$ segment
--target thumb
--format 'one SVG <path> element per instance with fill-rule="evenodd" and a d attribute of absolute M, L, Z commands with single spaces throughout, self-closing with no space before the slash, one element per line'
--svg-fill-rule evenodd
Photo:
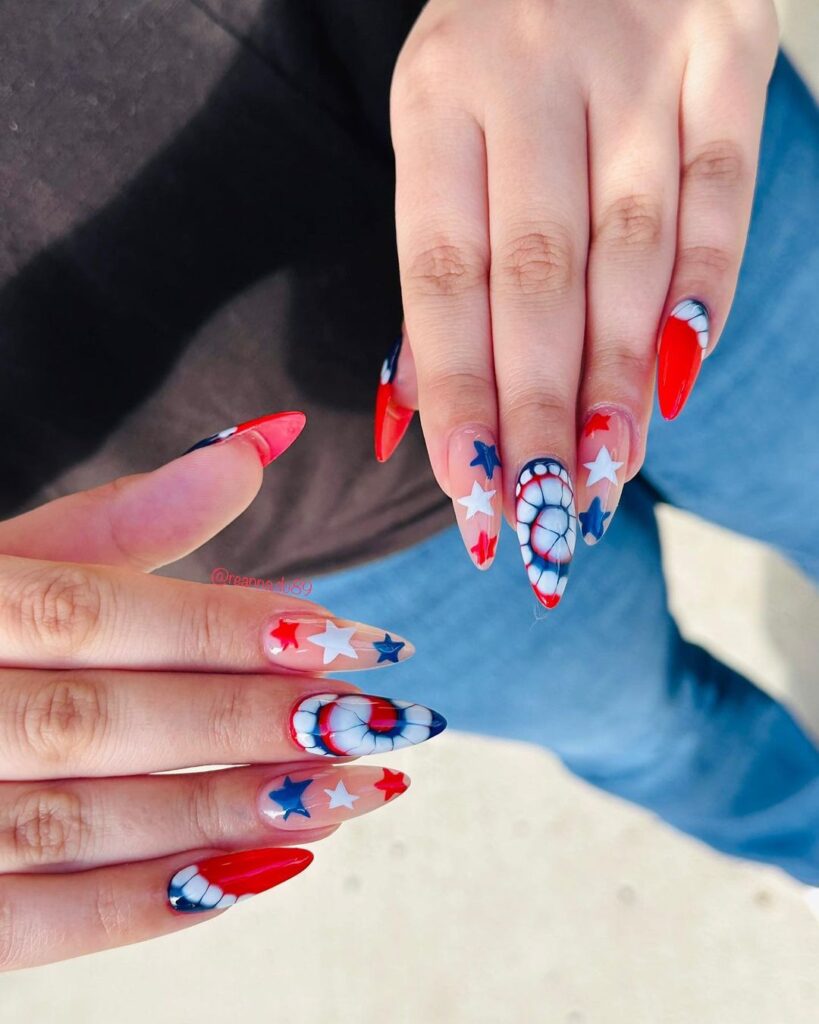
<path fill-rule="evenodd" d="M 296 439 L 306 424 L 302 412 L 284 412 L 249 421 L 206 438 L 181 457 L 152 472 L 120 478 L 95 489 L 63 497 L 0 524 L 0 553 L 47 560 L 95 563 L 149 571 L 179 559 L 202 545 L 238 516 L 252 502 L 261 485 L 263 467 L 283 453 Z"/>

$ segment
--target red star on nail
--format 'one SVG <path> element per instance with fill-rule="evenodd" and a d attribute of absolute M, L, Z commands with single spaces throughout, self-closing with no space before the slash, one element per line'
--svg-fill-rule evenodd
<path fill-rule="evenodd" d="M 281 618 L 276 628 L 271 631 L 271 636 L 278 640 L 282 650 L 286 650 L 290 646 L 300 648 L 295 634 L 299 623 L 295 622 L 288 622 Z"/>
<path fill-rule="evenodd" d="M 374 784 L 375 788 L 383 791 L 385 795 L 385 803 L 396 796 L 404 793 L 409 787 L 404 774 L 399 771 L 392 771 L 385 768 L 383 771 L 383 778 L 378 782 Z"/>
<path fill-rule="evenodd" d="M 489 537 L 486 531 L 481 531 L 478 540 L 474 546 L 470 548 L 470 552 L 474 554 L 478 565 L 482 565 L 495 556 L 495 552 L 498 536 Z"/>
<path fill-rule="evenodd" d="M 596 430 L 609 430 L 609 422 L 611 414 L 594 413 L 589 420 L 584 430 L 584 436 L 590 436 Z"/>

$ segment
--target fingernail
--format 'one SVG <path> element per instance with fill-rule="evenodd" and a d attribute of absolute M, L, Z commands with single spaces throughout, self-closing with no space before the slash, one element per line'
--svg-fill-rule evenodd
<path fill-rule="evenodd" d="M 412 420 L 415 411 L 396 402 L 394 398 L 394 382 L 403 341 L 403 334 L 394 343 L 382 365 L 376 399 L 374 434 L 376 459 L 380 462 L 385 462 L 390 458 L 404 436 Z"/>
<path fill-rule="evenodd" d="M 416 652 L 413 645 L 398 635 L 357 622 L 341 619 L 332 619 L 316 615 L 310 616 L 298 612 L 291 615 L 286 613 L 276 616 L 265 625 L 263 635 L 263 645 L 268 658 L 275 663 L 292 669 L 308 671 L 347 671 L 380 667 L 406 660 Z"/>
<path fill-rule="evenodd" d="M 685 299 L 675 306 L 665 323 L 659 343 L 658 396 L 661 413 L 667 421 L 676 418 L 684 407 L 699 373 L 709 340 L 709 316 L 706 306 L 697 300 Z"/>
<path fill-rule="evenodd" d="M 272 414 L 254 419 L 226 429 L 202 439 L 187 450 L 184 454 L 229 440 L 239 435 L 246 435 L 255 445 L 260 456 L 263 466 L 267 466 L 291 446 L 303 430 L 306 420 L 304 413 L 295 411 Z"/>
<path fill-rule="evenodd" d="M 448 450 L 448 474 L 456 518 L 465 546 L 476 566 L 481 569 L 488 569 L 494 559 L 501 524 L 502 486 L 502 470 L 495 439 L 488 429 L 476 425 L 458 429 L 452 436 Z"/>
<path fill-rule="evenodd" d="M 225 909 L 252 896 L 265 891 L 293 877 L 306 869 L 313 859 L 313 854 L 303 848 L 251 850 L 210 858 L 183 868 L 172 877 L 168 886 L 168 901 L 173 909 L 180 912 L 201 912 Z"/>
<path fill-rule="evenodd" d="M 309 753 L 327 757 L 360 756 L 383 753 L 421 743 L 444 731 L 447 723 L 441 715 L 421 705 L 383 697 L 358 694 L 343 694 L 324 693 L 303 698 L 292 711 L 290 726 L 292 738 L 299 748 Z"/>
<path fill-rule="evenodd" d="M 557 459 L 547 457 L 529 461 L 521 470 L 516 487 L 516 510 L 517 532 L 523 560 L 532 589 L 540 603 L 548 609 L 556 608 L 564 592 L 575 545 L 577 527 L 573 486 L 569 472 Z"/>
<path fill-rule="evenodd" d="M 335 769 L 299 770 L 278 776 L 265 785 L 260 792 L 258 807 L 263 818 L 277 828 L 285 830 L 303 830 L 334 825 L 377 809 L 409 789 L 410 779 L 404 773 L 380 767 L 355 766 Z"/>
<path fill-rule="evenodd" d="M 614 410 L 599 407 L 588 416 L 578 443 L 578 503 L 581 510 L 578 516 L 582 537 L 590 546 L 600 540 L 608 527 L 620 499 L 625 480 L 630 441 L 630 428 L 626 417 Z"/>

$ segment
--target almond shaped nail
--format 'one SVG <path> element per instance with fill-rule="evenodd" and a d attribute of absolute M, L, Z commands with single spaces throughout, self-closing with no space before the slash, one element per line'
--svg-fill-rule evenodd
<path fill-rule="evenodd" d="M 391 457 L 406 433 L 414 415 L 414 410 L 397 403 L 394 397 L 394 382 L 403 341 L 403 334 L 394 343 L 382 365 L 376 399 L 374 431 L 375 458 L 380 462 L 385 462 Z"/>
<path fill-rule="evenodd" d="M 406 792 L 410 784 L 409 777 L 402 772 L 380 767 L 358 766 L 339 768 L 324 768 L 317 765 L 316 770 L 301 769 L 277 776 L 261 788 L 258 801 L 258 810 L 264 820 L 278 829 L 296 831 L 330 826 L 373 811 Z"/>
<path fill-rule="evenodd" d="M 376 668 L 406 660 L 415 652 L 413 645 L 397 634 L 353 621 L 299 613 L 289 614 L 285 612 L 272 618 L 264 627 L 263 644 L 266 655 L 274 663 L 291 669 L 307 671 L 349 671 Z"/>
<path fill-rule="evenodd" d="M 609 526 L 624 486 L 630 446 L 630 426 L 625 416 L 613 409 L 596 408 L 588 417 L 578 440 L 578 504 L 580 511 L 578 517 L 581 533 L 585 542 L 590 545 L 599 541 Z"/>
<path fill-rule="evenodd" d="M 466 548 L 476 566 L 483 570 L 488 569 L 494 559 L 502 520 L 502 468 L 493 434 L 486 428 L 478 426 L 466 426 L 455 431 L 449 441 L 447 466 L 456 519 Z"/>
<path fill-rule="evenodd" d="M 298 748 L 308 753 L 331 758 L 385 753 L 424 742 L 443 731 L 447 724 L 443 716 L 419 704 L 371 695 L 322 693 L 303 698 L 292 711 L 290 725 L 292 739 Z"/>
<path fill-rule="evenodd" d="M 662 416 L 668 420 L 675 419 L 683 409 L 699 374 L 709 341 L 709 315 L 706 306 L 698 300 L 686 299 L 676 305 L 667 319 L 660 338 L 658 361 L 658 398 Z"/>
<path fill-rule="evenodd" d="M 539 602 L 548 609 L 554 609 L 560 601 L 564 592 L 576 542 L 577 524 L 573 485 L 569 472 L 559 460 L 551 457 L 543 457 L 528 461 L 519 474 L 515 492 L 515 502 L 517 533 L 524 565 L 531 586 Z"/>
<path fill-rule="evenodd" d="M 256 445 L 263 466 L 267 466 L 289 448 L 302 432 L 306 422 L 304 413 L 297 411 L 271 414 L 247 421 L 235 426 L 226 428 L 199 441 L 183 454 L 188 454 L 196 450 L 227 441 L 239 435 L 246 434 L 251 435 Z"/>
<path fill-rule="evenodd" d="M 211 858 L 186 866 L 175 873 L 168 884 L 168 902 L 175 911 L 187 913 L 222 910 L 278 885 L 305 870 L 313 860 L 313 854 L 308 850 L 293 848 L 281 849 L 265 849 L 244 851 Z"/>

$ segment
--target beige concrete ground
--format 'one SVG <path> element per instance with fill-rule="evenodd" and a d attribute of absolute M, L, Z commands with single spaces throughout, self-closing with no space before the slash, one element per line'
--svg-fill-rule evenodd
<path fill-rule="evenodd" d="M 446 734 L 435 743 L 392 761 L 412 771 L 415 791 L 395 805 L 353 824 L 326 844 L 310 873 L 206 926 L 161 941 L 0 979 L 1 1024 L 356 1024 L 529 1024 L 813 1024 L 819 1020 L 819 928 L 800 888 L 770 869 L 728 861 L 656 823 L 644 813 L 606 798 L 571 778 L 545 754 L 524 746 Z M 796 572 L 758 547 L 670 511 L 662 519 L 673 600 L 684 629 L 771 689 L 788 697 L 819 734 L 819 597 Z M 804 61 L 819 54 L 819 9 L 809 0 L 801 23 L 793 15 L 797 4 L 785 4 L 784 23 Z M 510 797 L 512 779 L 517 806 L 512 823 L 500 824 L 485 810 Z"/>

